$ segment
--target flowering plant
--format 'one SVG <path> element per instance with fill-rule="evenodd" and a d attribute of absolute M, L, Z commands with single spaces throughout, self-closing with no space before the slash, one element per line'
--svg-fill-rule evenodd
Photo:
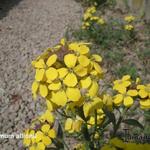
<path fill-rule="evenodd" d="M 104 77 L 104 71 L 101 67 L 102 57 L 96 54 L 90 54 L 90 43 L 78 42 L 69 42 L 64 39 L 61 39 L 60 43 L 52 48 L 49 48 L 35 60 L 32 61 L 32 65 L 35 69 L 35 79 L 32 85 L 32 92 L 34 99 L 36 98 L 38 93 L 43 98 L 46 105 L 46 111 L 41 115 L 34 119 L 31 124 L 31 128 L 25 131 L 25 135 L 33 134 L 35 138 L 24 138 L 24 145 L 30 149 L 28 150 L 62 149 L 71 149 L 67 142 L 67 135 L 70 136 L 79 143 L 73 148 L 80 150 L 118 149 L 123 149 L 129 145 L 124 143 L 120 139 L 116 138 L 118 135 L 118 130 L 121 126 L 121 124 L 126 124 L 135 126 L 144 129 L 144 126 L 136 120 L 127 117 L 125 114 L 136 106 L 140 106 L 142 110 L 150 109 L 150 84 L 144 85 L 140 83 L 139 79 L 133 81 L 129 75 L 122 76 L 123 79 L 115 80 L 111 92 L 107 89 L 103 90 L 103 85 L 100 84 Z M 109 137 L 103 139 L 105 132 L 109 132 Z M 107 145 L 104 145 L 108 139 L 111 139 Z M 112 130 L 110 133 L 110 125 L 112 125 Z M 149 148 L 149 145 L 145 146 Z"/>

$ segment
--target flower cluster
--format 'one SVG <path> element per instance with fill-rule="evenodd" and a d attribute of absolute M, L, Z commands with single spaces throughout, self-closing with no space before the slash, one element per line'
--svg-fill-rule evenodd
<path fill-rule="evenodd" d="M 97 7 L 93 6 L 88 8 L 87 9 L 84 14 L 83 17 L 82 29 L 85 30 L 91 29 L 90 28 L 90 27 L 96 24 L 98 25 L 102 25 L 106 24 L 106 22 L 103 18 L 96 15 L 96 8 Z M 124 24 L 120 24 L 120 27 L 124 29 L 125 30 L 130 31 L 134 30 L 134 27 L 133 22 L 135 21 L 135 17 L 131 15 L 127 16 L 123 19 L 125 20 L 121 22 Z M 116 22 L 112 23 L 115 24 L 114 28 L 116 28 Z M 107 21 L 107 24 L 109 24 L 109 21 Z M 111 20 L 110 22 L 112 22 Z"/>
<path fill-rule="evenodd" d="M 97 96 L 98 91 L 98 87 L 97 80 L 103 75 L 103 71 L 99 64 L 102 60 L 102 58 L 96 54 L 90 55 L 89 52 L 89 48 L 86 43 L 67 43 L 62 39 L 58 49 L 47 51 L 40 57 L 36 60 L 32 62 L 33 67 L 36 69 L 35 80 L 32 85 L 32 93 L 35 98 L 38 93 L 48 101 L 49 105 L 53 106 L 52 107 L 52 111 L 56 107 L 64 106 L 68 103 L 82 103 L 85 108 L 89 101 L 91 105 L 101 100 Z M 82 99 L 88 98 L 88 101 L 86 102 Z M 64 53 L 61 55 L 58 53 Z"/>
<path fill-rule="evenodd" d="M 126 23 L 125 27 L 124 25 L 125 30 L 132 31 L 134 28 L 133 24 L 131 24 L 135 19 L 135 17 L 131 15 L 128 16 L 127 15 L 124 19 Z"/>
<path fill-rule="evenodd" d="M 32 65 L 35 69 L 35 79 L 32 85 L 32 93 L 34 98 L 36 98 L 38 94 L 46 100 L 47 110 L 42 116 L 38 117 L 38 119 L 41 123 L 43 125 L 40 130 L 36 131 L 35 134 L 37 139 L 36 142 L 29 142 L 32 144 L 26 144 L 26 138 L 24 144 L 31 147 L 35 146 L 43 144 L 41 149 L 43 149 L 51 143 L 51 138 L 55 138 L 54 131 L 51 127 L 54 121 L 53 112 L 61 108 L 63 108 L 65 112 L 65 115 L 69 115 L 70 112 L 74 112 L 79 111 L 80 108 L 83 113 L 84 118 L 88 118 L 89 125 L 94 124 L 92 115 L 93 115 L 95 109 L 99 109 L 98 112 L 98 123 L 102 118 L 103 114 L 100 110 L 104 104 L 98 94 L 99 88 L 98 81 L 101 77 L 102 79 L 103 71 L 99 64 L 102 60 L 101 56 L 94 54 L 90 55 L 89 43 L 76 42 L 72 43 L 67 42 L 65 39 L 62 39 L 58 45 L 53 48 L 49 48 L 40 56 L 36 60 L 32 61 Z M 70 118 L 68 117 L 65 123 L 65 130 L 71 133 L 80 131 L 82 123 L 85 122 L 79 115 L 75 115 L 75 117 Z M 45 138 L 44 134 L 48 135 L 45 140 L 42 139 Z M 88 116 L 90 115 L 92 116 L 89 119 Z M 43 142 L 46 141 L 47 143 Z"/>
<path fill-rule="evenodd" d="M 45 150 L 46 147 L 52 143 L 52 139 L 56 137 L 56 134 L 54 129 L 52 128 L 51 127 L 49 124 L 43 124 L 40 129 L 39 129 L 36 131 L 32 129 L 29 130 L 28 128 L 25 132 L 25 137 L 23 142 L 25 146 L 29 148 L 29 150 Z M 31 136 L 32 134 L 32 138 Z"/>
<path fill-rule="evenodd" d="M 140 85 L 133 81 L 132 81 L 130 76 L 128 75 L 126 75 L 122 77 L 122 79 L 114 81 L 113 89 L 117 91 L 117 93 L 114 97 L 113 103 L 117 106 L 120 106 L 122 104 L 126 107 L 130 107 L 134 104 L 135 100 L 139 100 L 140 101 L 140 105 L 142 109 L 149 109 L 150 107 L 150 84 L 144 85 Z"/>
<path fill-rule="evenodd" d="M 95 23 L 99 25 L 104 25 L 105 23 L 104 19 L 101 17 L 96 16 L 95 12 L 96 14 L 96 8 L 97 7 L 93 6 L 91 7 L 90 7 L 86 10 L 84 14 L 83 19 L 82 29 L 89 29 L 90 26 Z"/>
<path fill-rule="evenodd" d="M 25 131 L 25 137 L 33 136 L 30 138 L 24 138 L 24 145 L 30 149 L 28 150 L 44 150 L 54 144 L 57 149 L 61 149 L 63 144 L 64 144 L 63 137 L 59 138 L 57 137 L 57 133 L 62 131 L 67 132 L 70 134 L 76 134 L 81 135 L 85 142 L 83 144 L 79 144 L 76 149 L 81 149 L 79 150 L 87 149 L 87 143 L 89 143 L 88 147 L 91 149 L 97 149 L 101 148 L 100 139 L 106 127 L 112 122 L 114 129 L 113 137 L 114 137 L 120 123 L 114 121 L 118 120 L 122 120 L 124 115 L 120 114 L 120 118 L 115 119 L 115 112 L 119 106 L 121 109 L 128 108 L 127 110 L 133 105 L 135 101 L 138 101 L 142 109 L 150 109 L 150 84 L 144 85 L 139 83 L 139 78 L 134 82 L 128 74 L 119 79 L 114 81 L 112 93 L 108 94 L 107 90 L 102 92 L 98 81 L 103 80 L 104 74 L 100 64 L 102 61 L 102 57 L 96 54 L 90 54 L 90 43 L 78 42 L 69 42 L 64 39 L 61 39 L 60 43 L 52 48 L 49 48 L 31 63 L 35 70 L 35 79 L 32 84 L 32 92 L 34 100 L 39 95 L 45 99 L 46 111 L 35 119 L 32 123 L 31 127 Z M 109 149 L 114 149 L 117 147 L 123 149 L 126 144 L 117 139 L 112 139 L 109 143 L 102 148 L 102 150 Z M 58 123 L 58 132 L 54 125 Z M 141 127 L 138 122 L 137 124 Z M 89 11 L 94 11 L 93 9 Z"/>

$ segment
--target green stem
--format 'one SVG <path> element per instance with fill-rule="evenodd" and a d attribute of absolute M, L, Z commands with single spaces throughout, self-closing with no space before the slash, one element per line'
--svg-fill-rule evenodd
<path fill-rule="evenodd" d="M 97 130 L 97 110 L 95 110 L 95 133 Z"/>
<path fill-rule="evenodd" d="M 125 115 L 129 109 L 130 108 L 125 108 L 123 112 L 122 113 L 123 114 L 120 114 L 120 118 L 119 116 L 118 122 L 115 124 L 114 128 L 114 131 L 112 137 L 115 137 L 118 130 L 122 121 L 123 120 Z M 120 113 L 122 112 L 119 111 Z"/>

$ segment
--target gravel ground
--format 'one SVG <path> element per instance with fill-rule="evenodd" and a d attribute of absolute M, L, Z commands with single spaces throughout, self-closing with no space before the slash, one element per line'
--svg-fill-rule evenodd
<path fill-rule="evenodd" d="M 32 99 L 31 92 L 31 85 L 33 78 L 34 73 L 31 67 L 31 60 L 44 50 L 44 48 L 49 47 L 57 43 L 64 34 L 66 30 L 68 25 L 75 27 L 80 23 L 80 18 L 82 13 L 81 8 L 77 3 L 72 0 L 9 0 L 5 0 L 9 2 L 4 5 L 0 5 L 0 7 L 4 6 L 4 8 L 0 8 L 0 74 L 0 134 L 22 133 L 24 128 L 27 127 L 30 121 L 34 116 L 35 112 L 35 105 Z M 0 139 L 0 150 L 23 150 L 21 140 L 19 139 Z M 16 5 L 14 5 L 14 1 L 16 1 Z M 41 108 L 40 107 L 37 103 L 37 107 Z"/>

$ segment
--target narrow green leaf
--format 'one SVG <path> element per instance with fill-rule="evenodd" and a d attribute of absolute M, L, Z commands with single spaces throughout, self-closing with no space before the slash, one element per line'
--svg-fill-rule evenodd
<path fill-rule="evenodd" d="M 110 122 L 112 122 L 113 125 L 116 126 L 116 119 L 114 113 L 111 112 L 107 110 L 104 110 L 105 113 L 108 118 L 109 118 Z"/>
<path fill-rule="evenodd" d="M 142 129 L 144 129 L 143 125 L 136 120 L 134 119 L 126 119 L 122 121 L 122 122 L 126 124 L 131 125 L 138 127 Z"/>

